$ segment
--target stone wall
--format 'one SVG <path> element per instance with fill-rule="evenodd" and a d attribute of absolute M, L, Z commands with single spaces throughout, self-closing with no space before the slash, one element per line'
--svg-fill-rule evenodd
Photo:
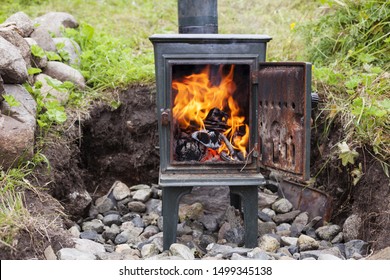
<path fill-rule="evenodd" d="M 80 89 L 84 89 L 86 85 L 85 79 L 77 68 L 80 63 L 80 48 L 75 41 L 62 36 L 64 28 L 78 28 L 78 23 L 72 15 L 61 12 L 51 12 L 32 20 L 24 12 L 18 12 L 7 19 L 4 23 L 0 24 L 0 169 L 5 170 L 33 156 L 35 139 L 37 106 L 36 102 L 23 85 L 27 84 L 33 85 L 39 80 L 42 84 L 40 91 L 44 98 L 54 98 L 64 105 L 68 100 L 68 92 L 55 89 L 48 83 L 48 79 L 54 79 L 60 82 L 71 81 Z M 34 56 L 31 51 L 32 45 L 37 45 L 46 52 L 58 52 L 56 44 L 63 43 L 63 48 L 69 55 L 69 60 L 64 62 L 54 61 L 49 61 L 46 55 Z M 43 71 L 35 75 L 28 75 L 28 69 L 32 67 L 39 68 Z"/>

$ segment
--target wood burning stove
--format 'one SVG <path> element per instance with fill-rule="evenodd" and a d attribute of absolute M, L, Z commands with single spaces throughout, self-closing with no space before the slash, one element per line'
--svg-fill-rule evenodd
<path fill-rule="evenodd" d="M 257 246 L 257 187 L 266 183 L 262 169 L 275 170 L 287 178 L 303 181 L 309 178 L 310 121 L 311 101 L 311 64 L 301 63 L 265 63 L 267 43 L 272 39 L 265 35 L 213 34 L 163 34 L 149 37 L 154 47 L 156 72 L 160 159 L 159 183 L 163 188 L 164 248 L 167 250 L 176 237 L 177 215 L 179 201 L 182 195 L 191 192 L 192 186 L 229 186 L 231 192 L 240 196 L 242 200 L 245 226 L 245 244 L 248 248 Z"/>

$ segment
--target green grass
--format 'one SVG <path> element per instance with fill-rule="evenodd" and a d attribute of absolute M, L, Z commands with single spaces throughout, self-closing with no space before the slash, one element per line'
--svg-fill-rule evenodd
<path fill-rule="evenodd" d="M 13 244 L 13 239 L 20 229 L 26 227 L 26 220 L 28 220 L 30 216 L 24 205 L 23 194 L 25 188 L 29 187 L 25 178 L 31 173 L 31 169 L 25 165 L 18 168 L 15 168 L 4 171 L 0 169 L 0 245 L 4 245 L 12 248 Z"/>
<path fill-rule="evenodd" d="M 385 0 L 342 0 L 338 1 L 324 1 L 331 5 L 317 21 L 309 24 L 301 30 L 308 43 L 307 58 L 314 63 L 314 86 L 321 94 L 323 101 L 322 112 L 329 124 L 336 122 L 344 128 L 344 140 L 353 149 L 367 147 L 382 164 L 387 175 L 389 175 L 390 145 L 390 36 L 390 2 Z"/>

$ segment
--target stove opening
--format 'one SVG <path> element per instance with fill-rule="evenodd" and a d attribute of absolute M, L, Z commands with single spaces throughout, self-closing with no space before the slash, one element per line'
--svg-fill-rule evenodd
<path fill-rule="evenodd" d="M 172 82 L 171 86 L 172 96 L 172 150 L 171 154 L 172 162 L 178 164 L 182 163 L 217 164 L 241 164 L 246 163 L 250 148 L 250 79 L 250 66 L 245 64 L 180 64 L 172 66 Z"/>

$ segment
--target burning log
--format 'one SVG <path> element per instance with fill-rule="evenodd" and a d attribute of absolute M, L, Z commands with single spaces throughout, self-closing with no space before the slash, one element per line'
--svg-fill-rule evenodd
<path fill-rule="evenodd" d="M 209 112 L 204 122 L 206 129 L 199 130 L 192 132 L 190 132 L 197 129 L 194 125 L 190 125 L 185 132 L 181 131 L 181 136 L 176 143 L 176 152 L 177 160 L 182 161 L 198 161 L 202 162 L 215 161 L 244 161 L 245 159 L 241 151 L 235 149 L 233 143 L 230 142 L 228 138 L 224 133 L 230 128 L 226 122 L 229 118 L 229 114 L 217 108 L 213 108 Z M 245 134 L 246 131 L 239 131 L 245 126 L 243 126 L 236 131 L 237 135 Z M 228 149 L 224 151 L 221 149 Z"/>
<path fill-rule="evenodd" d="M 225 143 L 228 149 L 231 156 L 234 156 L 235 155 L 235 151 L 234 148 L 230 142 L 224 134 L 221 134 L 221 137 L 222 139 Z"/>
<path fill-rule="evenodd" d="M 213 130 L 221 132 L 227 131 L 225 130 L 228 129 L 227 120 L 229 116 L 227 113 L 217 108 L 212 108 L 214 109 L 211 109 L 206 118 L 204 122 L 205 126 L 207 130 Z"/>
<path fill-rule="evenodd" d="M 197 131 L 191 134 L 192 138 L 204 145 L 206 147 L 216 150 L 220 148 L 220 138 L 222 134 L 221 135 L 218 131 L 214 131 L 200 130 L 202 131 Z"/>
<path fill-rule="evenodd" d="M 220 135 L 222 139 L 225 143 L 229 151 L 230 156 L 225 152 L 221 152 L 221 158 L 225 160 L 226 161 L 233 161 L 238 160 L 243 161 L 245 160 L 244 157 L 241 152 L 237 152 L 234 148 L 233 146 L 224 134 L 220 134 Z"/>
<path fill-rule="evenodd" d="M 176 141 L 176 145 L 175 150 L 176 160 L 181 161 L 199 161 L 203 158 L 206 149 L 204 145 L 203 145 L 197 141 L 189 137 L 185 137 L 187 138 L 181 138 Z"/>

